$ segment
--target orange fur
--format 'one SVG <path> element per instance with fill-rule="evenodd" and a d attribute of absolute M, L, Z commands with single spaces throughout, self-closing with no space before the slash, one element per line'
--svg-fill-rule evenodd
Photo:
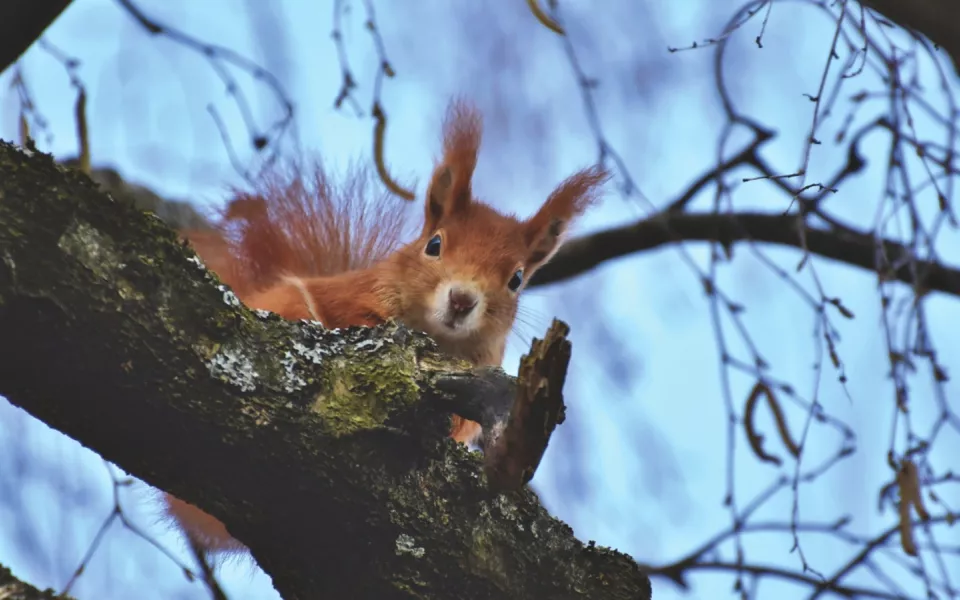
<path fill-rule="evenodd" d="M 500 213 L 473 197 L 472 182 L 482 136 L 482 119 L 477 111 L 462 101 L 450 105 L 443 127 L 443 156 L 434 169 L 425 199 L 423 224 L 415 240 L 402 245 L 405 205 L 382 192 L 371 199 L 366 192 L 370 181 L 363 172 L 354 171 L 342 186 L 335 185 L 318 164 L 308 175 L 298 167 L 265 176 L 255 193 L 238 193 L 222 212 L 212 231 L 188 231 L 183 234 L 202 259 L 249 307 L 272 311 L 287 319 L 316 319 L 326 327 L 371 326 L 392 318 L 430 335 L 442 351 L 480 365 L 500 366 L 504 356 L 506 340 L 516 318 L 518 295 L 527 279 L 555 253 L 570 223 L 595 200 L 600 186 L 610 177 L 604 169 L 594 166 L 574 174 L 557 188 L 534 216 L 526 221 Z M 243 547 L 230 537 L 222 523 L 193 506 L 167 495 L 167 511 L 194 542 L 207 550 L 226 551 Z M 478 438 L 480 425 L 454 415 L 450 436 L 468 444 Z M 455 297 L 474 306 L 458 313 Z M 434 237 L 439 237 L 435 256 L 427 252 Z M 515 290 L 509 287 L 519 270 L 523 276 Z"/>

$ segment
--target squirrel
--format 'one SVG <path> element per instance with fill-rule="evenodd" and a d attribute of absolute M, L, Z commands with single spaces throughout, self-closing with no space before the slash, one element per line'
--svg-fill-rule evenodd
<path fill-rule="evenodd" d="M 515 323 L 519 295 L 529 278 L 556 253 L 571 223 L 596 201 L 609 173 L 599 165 L 582 169 L 562 182 L 529 220 L 503 214 L 474 197 L 472 183 L 482 136 L 482 117 L 474 107 L 460 100 L 451 101 L 442 128 L 443 156 L 435 165 L 425 198 L 422 226 L 416 240 L 402 244 L 405 205 L 385 193 L 373 199 L 367 196 L 364 175 L 355 173 L 338 187 L 318 163 L 311 175 L 298 168 L 263 178 L 256 193 L 237 192 L 209 230 L 181 230 L 181 236 L 247 307 L 271 311 L 287 319 L 316 321 L 327 328 L 377 325 L 391 318 L 429 335 L 443 352 L 479 366 L 501 366 L 507 338 Z M 182 529 L 197 556 L 245 549 L 218 519 L 169 494 L 164 494 L 167 515 Z M 481 434 L 480 425 L 453 414 L 450 435 L 457 442 L 472 444 Z"/>

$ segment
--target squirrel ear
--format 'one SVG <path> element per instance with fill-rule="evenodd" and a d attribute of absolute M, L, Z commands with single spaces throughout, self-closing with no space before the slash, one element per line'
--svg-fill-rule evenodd
<path fill-rule="evenodd" d="M 482 117 L 474 107 L 461 100 L 455 100 L 449 104 L 443 126 L 443 159 L 434 170 L 426 197 L 426 227 L 431 230 L 444 216 L 461 211 L 472 202 L 472 177 L 476 166 L 478 153 L 482 137 Z"/>
<path fill-rule="evenodd" d="M 599 165 L 584 169 L 569 177 L 557 187 L 537 213 L 524 223 L 524 233 L 529 252 L 526 265 L 528 275 L 547 262 L 558 250 L 570 224 L 598 199 L 601 187 L 610 177 L 609 173 Z"/>

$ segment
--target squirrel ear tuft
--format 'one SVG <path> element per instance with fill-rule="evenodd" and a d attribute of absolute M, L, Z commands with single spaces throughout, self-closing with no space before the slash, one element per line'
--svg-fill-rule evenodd
<path fill-rule="evenodd" d="M 524 234 L 529 250 L 526 267 L 529 274 L 544 264 L 557 252 L 572 221 L 598 200 L 601 186 L 609 180 L 610 174 L 602 167 L 598 165 L 581 170 L 569 177 L 557 187 L 537 213 L 524 224 Z"/>
<path fill-rule="evenodd" d="M 445 216 L 463 210 L 472 202 L 472 179 L 482 138 L 482 117 L 476 108 L 460 99 L 455 99 L 449 105 L 443 126 L 443 158 L 434 170 L 426 197 L 426 227 L 431 230 Z"/>

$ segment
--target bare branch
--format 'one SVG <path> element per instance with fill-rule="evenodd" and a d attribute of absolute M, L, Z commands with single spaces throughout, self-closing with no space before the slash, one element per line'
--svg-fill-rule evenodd
<path fill-rule="evenodd" d="M 569 279 L 586 272 L 606 261 L 681 241 L 716 241 L 728 246 L 736 242 L 753 241 L 802 248 L 797 229 L 797 218 L 793 215 L 755 213 L 687 214 L 659 214 L 627 226 L 603 231 L 571 240 L 557 254 L 554 259 L 534 276 L 529 286 L 544 285 Z M 960 296 L 960 269 L 931 261 L 915 261 L 913 267 L 903 264 L 902 258 L 913 255 L 910 250 L 898 242 L 882 241 L 883 259 L 886 263 L 883 273 L 885 280 L 894 279 L 929 290 Z M 811 253 L 872 271 L 877 268 L 877 242 L 873 236 L 850 229 L 842 231 L 818 228 L 808 225 L 806 229 L 807 245 Z"/>
<path fill-rule="evenodd" d="M 117 0 L 120 6 L 151 36 L 162 36 L 203 56 L 224 85 L 226 92 L 235 102 L 250 136 L 250 146 L 259 153 L 265 153 L 262 165 L 271 165 L 280 152 L 278 146 L 281 138 L 289 133 L 294 123 L 294 106 L 282 84 L 276 76 L 253 61 L 229 48 L 205 42 L 179 29 L 151 18 L 132 0 Z M 256 124 L 252 109 L 247 98 L 228 67 L 232 67 L 246 72 L 257 81 L 262 82 L 270 89 L 283 114 L 264 130 Z M 250 170 L 242 167 L 230 142 L 229 137 L 215 108 L 211 104 L 208 109 L 223 139 L 232 163 L 239 173 L 249 180 L 252 176 Z"/>
<path fill-rule="evenodd" d="M 925 36 L 945 51 L 952 61 L 959 76 L 960 74 L 960 4 L 952 0 L 913 0 L 906 2 L 899 0 L 863 0 L 863 4 L 878 11 L 893 21 L 906 28 L 912 29 Z"/>

